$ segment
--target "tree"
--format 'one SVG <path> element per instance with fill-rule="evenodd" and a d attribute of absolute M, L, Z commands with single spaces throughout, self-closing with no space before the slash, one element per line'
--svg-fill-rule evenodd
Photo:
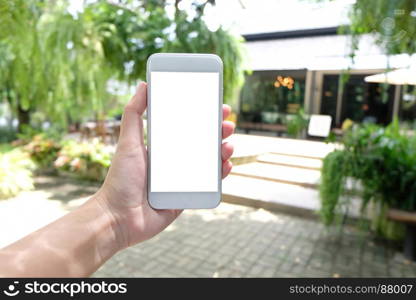
<path fill-rule="evenodd" d="M 2 2 L 2 25 L 6 26 L 0 41 L 2 54 L 0 82 L 2 91 L 13 110 L 15 111 L 19 121 L 19 130 L 30 123 L 30 115 L 35 112 L 42 112 L 49 120 L 65 124 L 68 119 L 76 119 L 92 109 L 99 111 L 103 102 L 107 99 L 106 84 L 111 72 L 109 66 L 106 62 L 100 43 L 101 28 L 96 27 L 92 20 L 83 15 L 78 18 L 74 18 L 64 9 L 66 2 L 56 2 L 15 0 Z"/>
<path fill-rule="evenodd" d="M 405 53 L 409 54 L 416 53 L 416 1 L 412 0 L 380 0 L 376 1 L 368 0 L 357 0 L 352 7 L 350 14 L 350 30 L 354 38 L 366 33 L 373 33 L 376 38 L 376 43 L 384 49 L 386 54 L 396 54 Z"/>
<path fill-rule="evenodd" d="M 117 36 L 121 37 L 121 44 L 114 46 L 113 36 L 109 35 L 105 37 L 103 45 L 106 56 L 112 64 L 122 71 L 126 63 L 130 68 L 118 79 L 131 81 L 140 78 L 145 78 L 146 64 L 147 58 L 152 54 L 158 52 L 166 52 L 213 53 L 218 55 L 224 60 L 224 97 L 226 102 L 231 103 L 234 99 L 234 93 L 243 81 L 243 73 L 244 51 L 242 45 L 244 39 L 232 35 L 220 27 L 215 31 L 210 31 L 203 19 L 206 4 L 215 5 L 215 0 L 199 1 L 193 2 L 188 10 L 179 9 L 180 0 L 176 0 L 174 4 L 174 18 L 169 17 L 165 8 L 168 4 L 166 0 L 149 0 L 145 1 L 125 0 L 117 4 L 100 1 L 88 7 L 87 11 L 94 15 L 94 19 L 100 24 L 114 24 Z M 124 57 L 113 56 L 123 50 L 125 54 Z M 194 10 L 194 16 L 190 17 L 188 11 Z"/>
<path fill-rule="evenodd" d="M 3 95 L 10 105 L 16 112 L 19 121 L 19 125 L 29 122 L 30 102 L 31 97 L 42 98 L 42 93 L 46 90 L 44 77 L 42 73 L 44 69 L 37 27 L 43 6 L 43 3 L 30 3 L 20 0 L 15 1 L 2 1 L 0 8 L 1 13 L 0 30 L 0 58 L 1 56 L 0 65 L 1 69 L 0 80 Z M 36 70 L 33 68 L 37 66 Z"/>
<path fill-rule="evenodd" d="M 208 4 L 215 5 L 215 0 L 209 0 L 198 4 L 194 4 L 195 8 L 196 14 L 192 20 L 188 22 L 188 17 L 187 13 L 178 7 L 180 0 L 175 0 L 175 15 L 174 20 L 176 25 L 175 30 L 176 39 L 168 40 L 165 50 L 169 52 L 203 52 L 214 53 L 218 55 L 222 58 L 224 66 L 224 98 L 227 103 L 231 103 L 235 98 L 235 92 L 243 84 L 243 69 L 244 53 L 241 46 L 242 38 L 236 37 L 231 35 L 221 27 L 214 31 L 209 30 L 206 24 L 202 19 L 205 8 Z"/>
<path fill-rule="evenodd" d="M 7 101 L 19 120 L 19 130 L 24 125 L 30 123 L 30 117 L 34 112 L 43 114 L 47 120 L 65 125 L 69 121 L 76 121 L 91 116 L 91 111 L 95 112 L 95 118 L 103 118 L 106 105 L 114 100 L 107 90 L 107 84 L 110 79 L 115 79 L 129 83 L 145 77 L 147 59 L 152 53 L 165 51 L 218 53 L 224 61 L 225 100 L 230 103 L 233 92 L 242 81 L 242 41 L 220 28 L 214 32 L 209 31 L 202 17 L 206 3 L 215 3 L 211 0 L 203 4 L 193 3 L 193 7 L 197 13 L 192 18 L 178 8 L 178 0 L 175 4 L 176 12 L 174 18 L 169 17 L 165 9 L 167 2 L 163 0 L 134 1 L 130 0 L 107 1 L 99 0 L 89 3 L 82 12 L 75 15 L 68 13 L 68 0 L 53 1 L 43 0 L 0 0 L 0 101 Z"/>

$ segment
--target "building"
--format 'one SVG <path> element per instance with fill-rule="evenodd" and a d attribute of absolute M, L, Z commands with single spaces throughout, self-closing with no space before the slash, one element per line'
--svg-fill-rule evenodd
<path fill-rule="evenodd" d="M 332 116 L 332 127 L 340 128 L 347 118 L 355 122 L 370 121 L 381 124 L 389 124 L 395 115 L 406 121 L 412 121 L 416 115 L 416 101 L 412 87 L 405 87 L 365 82 L 364 78 L 369 75 L 384 72 L 388 68 L 400 68 L 409 66 L 412 58 L 407 55 L 399 55 L 386 57 L 370 35 L 362 36 L 354 61 L 350 59 L 351 48 L 349 36 L 337 34 L 338 27 L 314 28 L 313 29 L 249 34 L 245 35 L 249 64 L 252 74 L 248 75 L 240 94 L 238 126 L 244 129 L 278 129 L 277 125 L 285 123 L 285 119 L 298 112 L 301 108 L 308 114 L 323 114 Z M 267 125 L 272 124 L 276 127 L 271 127 Z M 348 69 L 348 74 L 344 71 Z"/>

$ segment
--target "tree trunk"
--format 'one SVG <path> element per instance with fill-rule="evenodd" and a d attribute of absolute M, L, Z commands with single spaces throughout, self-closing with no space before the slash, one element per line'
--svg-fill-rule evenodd
<path fill-rule="evenodd" d="M 30 112 L 29 110 L 25 110 L 18 106 L 18 115 L 17 113 L 18 121 L 18 132 L 21 133 L 22 133 L 24 127 L 30 125 Z"/>

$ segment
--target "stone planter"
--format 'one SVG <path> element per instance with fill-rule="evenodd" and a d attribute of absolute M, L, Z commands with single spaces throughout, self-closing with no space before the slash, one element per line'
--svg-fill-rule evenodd
<path fill-rule="evenodd" d="M 403 223 L 406 225 L 406 233 L 403 247 L 404 249 L 404 253 L 405 257 L 412 261 L 416 261 L 416 212 L 412 212 L 395 209 L 389 209 L 388 214 L 388 218 L 395 221 Z"/>

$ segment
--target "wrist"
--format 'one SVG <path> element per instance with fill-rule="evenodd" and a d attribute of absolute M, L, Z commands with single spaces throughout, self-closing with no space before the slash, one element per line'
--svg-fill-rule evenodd
<path fill-rule="evenodd" d="M 117 214 L 113 211 L 108 202 L 104 194 L 100 191 L 96 192 L 87 203 L 87 205 L 91 205 L 96 212 L 97 212 L 99 216 L 96 220 L 96 226 L 98 240 L 97 247 L 96 251 L 103 261 L 105 261 L 119 251 L 126 248 L 125 238 L 124 238 L 122 229 Z"/>

